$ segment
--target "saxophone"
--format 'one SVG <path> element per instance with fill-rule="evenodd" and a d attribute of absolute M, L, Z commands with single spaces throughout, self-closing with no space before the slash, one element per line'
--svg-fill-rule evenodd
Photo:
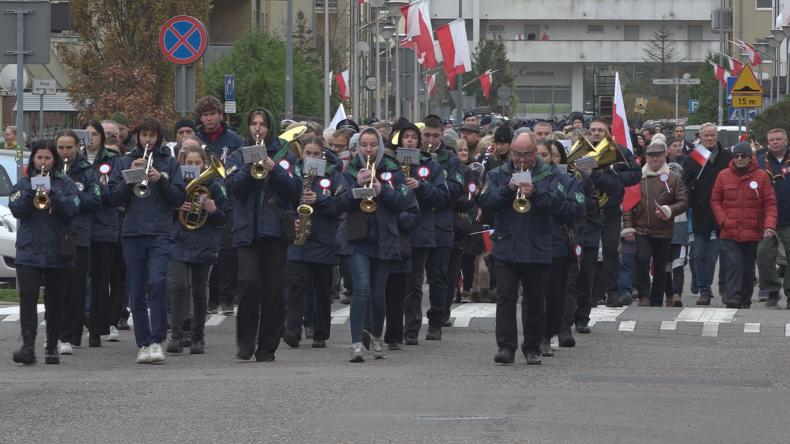
<path fill-rule="evenodd" d="M 314 211 L 313 207 L 305 203 L 305 196 L 306 192 L 311 190 L 316 171 L 315 169 L 311 169 L 307 174 L 304 180 L 301 201 L 297 209 L 299 224 L 294 243 L 294 245 L 300 246 L 304 245 L 311 233 L 311 217 Z"/>

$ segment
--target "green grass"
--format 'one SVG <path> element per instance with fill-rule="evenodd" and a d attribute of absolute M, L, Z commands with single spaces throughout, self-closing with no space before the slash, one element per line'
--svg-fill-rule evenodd
<path fill-rule="evenodd" d="M 19 302 L 19 297 L 16 289 L 11 289 L 5 288 L 0 290 L 0 302 Z"/>

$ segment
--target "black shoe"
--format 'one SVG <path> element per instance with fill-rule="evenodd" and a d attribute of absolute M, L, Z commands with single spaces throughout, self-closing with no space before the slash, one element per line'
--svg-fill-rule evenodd
<path fill-rule="evenodd" d="M 254 353 L 254 346 L 251 344 L 239 344 L 237 353 L 236 357 L 241 360 L 250 360 Z"/>
<path fill-rule="evenodd" d="M 554 356 L 554 352 L 551 347 L 550 343 L 550 339 L 544 339 L 540 346 L 540 352 L 541 356 L 548 357 Z"/>
<path fill-rule="evenodd" d="M 89 347 L 101 347 L 101 339 L 99 335 L 97 334 L 89 333 Z"/>
<path fill-rule="evenodd" d="M 293 348 L 299 347 L 299 338 L 293 330 L 285 330 L 282 337 L 284 342 L 289 346 Z"/>
<path fill-rule="evenodd" d="M 205 354 L 204 348 L 205 342 L 201 339 L 196 339 L 198 340 L 193 340 L 190 347 L 190 354 Z"/>
<path fill-rule="evenodd" d="M 701 295 L 698 300 L 697 299 L 696 305 L 700 305 L 707 306 L 711 304 L 711 299 L 712 299 L 710 295 Z"/>
<path fill-rule="evenodd" d="M 620 302 L 621 306 L 626 306 L 624 307 L 630 306 L 633 302 L 633 297 L 629 294 L 625 294 L 620 296 Z"/>
<path fill-rule="evenodd" d="M 558 333 L 559 347 L 575 347 L 575 339 L 572 334 L 570 330 L 563 330 Z"/>
<path fill-rule="evenodd" d="M 191 333 L 185 332 L 181 335 L 180 341 L 180 345 L 184 348 L 190 348 L 192 345 L 192 337 Z"/>
<path fill-rule="evenodd" d="M 404 343 L 406 344 L 404 345 L 418 345 L 418 341 L 417 337 L 408 336 L 410 337 L 405 337 Z"/>
<path fill-rule="evenodd" d="M 575 329 L 577 333 L 583 334 L 587 334 L 591 333 L 591 329 L 587 323 L 581 323 L 581 322 L 576 324 Z"/>
<path fill-rule="evenodd" d="M 734 302 L 729 302 L 726 304 L 726 308 L 731 309 L 736 309 L 740 308 L 739 304 Z"/>
<path fill-rule="evenodd" d="M 777 292 L 769 292 L 768 297 L 766 301 L 766 306 L 769 307 L 776 307 L 780 298 L 779 293 Z"/>
<path fill-rule="evenodd" d="M 527 362 L 527 365 L 539 365 L 541 364 L 541 360 L 540 356 L 537 352 L 533 351 L 527 351 L 525 354 Z"/>
<path fill-rule="evenodd" d="M 432 340 L 441 341 L 442 339 L 442 332 L 440 326 L 439 328 L 433 327 L 435 328 L 429 328 L 427 333 L 426 334 L 425 339 L 428 340 Z"/>
<path fill-rule="evenodd" d="M 615 296 L 611 295 L 613 296 L 607 296 L 606 301 L 606 305 L 607 307 L 616 308 L 621 307 L 621 301 L 619 297 Z"/>
<path fill-rule="evenodd" d="M 21 348 L 13 353 L 13 362 L 18 363 L 29 365 L 35 364 L 36 362 L 34 347 L 29 345 L 23 345 Z"/>
<path fill-rule="evenodd" d="M 323 339 L 319 339 L 313 338 L 312 343 L 312 348 L 326 348 L 326 341 Z"/>
<path fill-rule="evenodd" d="M 45 350 L 45 364 L 58 364 L 60 363 L 59 354 L 56 348 L 49 350 Z"/>
<path fill-rule="evenodd" d="M 118 322 L 117 329 L 126 331 L 130 330 L 130 327 L 127 320 L 122 318 L 118 320 Z"/>
<path fill-rule="evenodd" d="M 273 354 L 269 353 L 260 353 L 259 355 L 257 352 L 255 356 L 256 362 L 271 362 L 275 360 L 275 356 Z"/>
<path fill-rule="evenodd" d="M 504 348 L 500 348 L 494 358 L 494 362 L 502 364 L 513 364 L 515 360 L 515 353 L 508 349 Z"/>
<path fill-rule="evenodd" d="M 390 351 L 394 351 L 401 350 L 401 347 L 399 343 L 395 342 L 396 343 L 389 343 L 387 344 L 389 352 Z"/>
<path fill-rule="evenodd" d="M 168 341 L 166 349 L 167 353 L 179 354 L 183 352 L 183 346 L 181 345 L 181 341 L 180 337 L 176 336 L 171 336 L 171 339 Z"/>
<path fill-rule="evenodd" d="M 452 323 L 449 319 L 445 321 L 444 321 L 442 325 L 442 327 L 452 327 Z"/>

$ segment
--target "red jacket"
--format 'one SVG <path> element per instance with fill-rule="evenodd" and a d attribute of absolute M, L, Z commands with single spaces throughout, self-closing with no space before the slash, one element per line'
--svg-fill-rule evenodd
<path fill-rule="evenodd" d="M 777 221 L 777 207 L 775 193 L 769 177 L 763 170 L 758 168 L 756 161 L 753 158 L 745 174 L 739 175 L 736 171 L 733 160 L 729 163 L 729 167 L 721 171 L 716 179 L 711 196 L 711 208 L 716 219 L 721 228 L 720 238 L 734 240 L 740 242 L 762 240 L 765 228 L 775 229 Z"/>

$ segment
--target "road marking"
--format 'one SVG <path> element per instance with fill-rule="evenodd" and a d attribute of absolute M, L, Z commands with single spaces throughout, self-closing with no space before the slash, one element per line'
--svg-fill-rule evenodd
<path fill-rule="evenodd" d="M 350 314 L 350 306 L 347 306 L 333 312 L 332 311 L 332 316 L 331 325 L 344 325 L 349 318 Z"/>
<path fill-rule="evenodd" d="M 468 327 L 473 318 L 496 318 L 496 304 L 484 303 L 466 303 L 468 304 L 463 304 L 451 310 L 450 318 L 454 318 L 453 327 Z"/>
<path fill-rule="evenodd" d="M 720 322 L 704 322 L 703 324 L 702 337 L 717 337 Z"/>
<path fill-rule="evenodd" d="M 676 331 L 677 329 L 677 321 L 662 321 L 660 326 L 660 330 L 669 331 Z"/>
<path fill-rule="evenodd" d="M 785 336 L 788 337 L 790 336 L 790 323 L 787 323 L 785 327 Z"/>
<path fill-rule="evenodd" d="M 210 315 L 208 319 L 206 320 L 205 325 L 206 326 L 219 326 L 224 320 L 227 316 L 216 314 L 218 315 Z"/>
<path fill-rule="evenodd" d="M 13 315 L 9 315 L 2 319 L 1 321 L 5 322 L 9 322 L 18 321 L 19 319 L 19 315 L 11 314 Z"/>
<path fill-rule="evenodd" d="M 683 308 L 683 309 L 676 319 L 676 321 L 685 322 L 705 322 L 728 323 L 732 322 L 737 311 L 737 309 L 716 308 Z"/>
<path fill-rule="evenodd" d="M 759 334 L 760 332 L 760 323 L 745 323 L 743 332 L 744 334 L 749 333 L 755 333 Z"/>
<path fill-rule="evenodd" d="M 628 320 L 626 321 L 621 321 L 619 325 L 618 331 L 627 332 L 633 332 L 635 328 L 636 322 L 635 320 Z"/>
<path fill-rule="evenodd" d="M 608 307 L 592 307 L 590 315 L 590 320 L 588 324 L 591 328 L 594 325 L 599 322 L 613 322 L 617 320 L 617 317 L 625 311 L 627 307 L 614 308 Z"/>
<path fill-rule="evenodd" d="M 0 308 L 0 315 L 19 315 L 19 305 L 14 305 L 16 306 L 12 306 Z M 37 304 L 37 313 L 45 313 L 45 308 L 44 304 Z"/>

